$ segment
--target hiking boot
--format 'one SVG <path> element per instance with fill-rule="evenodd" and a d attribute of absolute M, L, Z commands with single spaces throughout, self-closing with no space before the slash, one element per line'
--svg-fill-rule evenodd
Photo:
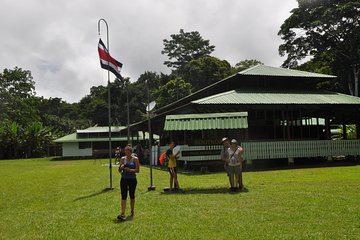
<path fill-rule="evenodd" d="M 121 215 L 119 215 L 118 214 L 117 219 L 121 221 L 125 221 L 126 218 L 125 217 L 122 213 Z"/>

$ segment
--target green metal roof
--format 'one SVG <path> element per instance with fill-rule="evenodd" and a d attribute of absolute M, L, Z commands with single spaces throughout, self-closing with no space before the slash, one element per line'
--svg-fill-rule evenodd
<path fill-rule="evenodd" d="M 246 128 L 248 127 L 247 116 L 247 112 L 229 112 L 227 113 L 219 113 L 197 114 L 171 115 L 167 115 L 166 117 L 164 129 L 166 131 L 196 130 L 224 129 L 233 129 Z"/>
<path fill-rule="evenodd" d="M 95 127 L 90 127 L 86 129 L 80 130 L 75 131 L 78 133 L 100 133 L 109 132 L 109 127 L 107 126 L 93 126 Z M 121 130 L 127 128 L 123 126 L 111 126 L 111 132 L 120 132 Z"/>
<path fill-rule="evenodd" d="M 70 134 L 55 140 L 54 142 L 64 143 L 65 142 L 105 142 L 109 141 L 109 138 L 105 137 L 99 137 L 81 138 L 77 138 L 77 134 L 75 133 L 71 134 Z M 127 137 L 126 136 L 124 137 L 112 137 L 111 139 L 112 143 L 114 141 L 127 141 Z"/>
<path fill-rule="evenodd" d="M 238 73 L 239 75 L 270 76 L 291 77 L 295 77 L 316 78 L 336 78 L 336 76 L 329 75 L 316 73 L 308 72 L 297 70 L 282 68 L 274 67 L 263 65 L 256 65 L 256 66 L 249 68 Z"/>
<path fill-rule="evenodd" d="M 88 129 L 82 130 L 77 130 L 77 132 L 62 137 L 58 139 L 54 140 L 54 142 L 62 143 L 67 142 L 105 142 L 109 141 L 109 137 L 99 137 L 95 136 L 83 137 L 78 138 L 78 133 L 95 133 L 95 132 L 91 130 L 95 130 L 95 128 L 93 127 Z M 127 141 L 127 136 L 123 136 L 121 137 L 117 136 L 112 136 L 110 141 Z M 108 133 L 108 127 L 96 127 L 97 130 L 96 133 L 100 133 L 104 131 L 101 130 L 107 130 Z M 144 134 L 142 131 L 138 131 L 139 140 L 140 139 L 144 139 Z M 153 139 L 159 140 L 159 136 L 155 134 L 153 134 Z M 145 139 L 149 139 L 149 135 L 148 132 L 145 132 Z M 115 126 L 114 129 L 115 131 L 112 129 L 112 135 L 114 135 L 114 131 L 115 132 L 118 132 Z M 87 132 L 82 132 L 82 131 L 86 131 Z"/>
<path fill-rule="evenodd" d="M 312 91 L 284 92 L 253 90 L 243 90 L 237 89 L 207 97 L 194 101 L 191 103 L 200 104 L 333 104 L 356 104 L 356 105 L 360 104 L 360 98 L 344 94 L 326 91 Z"/>

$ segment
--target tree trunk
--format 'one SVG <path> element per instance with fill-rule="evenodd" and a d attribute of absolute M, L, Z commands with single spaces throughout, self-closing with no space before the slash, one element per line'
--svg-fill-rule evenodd
<path fill-rule="evenodd" d="M 348 71 L 348 86 L 350 94 L 350 95 L 354 96 L 354 91 L 352 83 L 352 76 L 351 71 Z"/>
<path fill-rule="evenodd" d="M 359 68 L 355 65 L 353 66 L 354 82 L 354 95 L 358 97 L 359 95 L 359 85 L 358 87 L 359 76 L 360 68 L 358 69 Z"/>

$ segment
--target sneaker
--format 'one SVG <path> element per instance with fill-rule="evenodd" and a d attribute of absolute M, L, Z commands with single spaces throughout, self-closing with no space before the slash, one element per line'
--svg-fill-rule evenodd
<path fill-rule="evenodd" d="M 134 211 L 131 211 L 131 215 L 129 216 L 134 217 Z"/>
<path fill-rule="evenodd" d="M 118 215 L 117 218 L 118 220 L 123 221 L 126 219 L 124 215 L 122 214 L 120 215 Z"/>

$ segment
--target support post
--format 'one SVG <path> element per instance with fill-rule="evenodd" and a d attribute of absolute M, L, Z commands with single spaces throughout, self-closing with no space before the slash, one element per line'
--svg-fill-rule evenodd
<path fill-rule="evenodd" d="M 149 138 L 149 142 L 150 154 L 149 158 L 150 162 L 150 185 L 148 188 L 149 191 L 151 191 L 155 190 L 155 186 L 153 186 L 153 179 L 152 172 L 153 158 L 152 141 L 151 123 L 150 116 L 150 110 L 151 112 L 150 105 L 150 97 L 149 80 L 147 80 L 147 89 L 148 99 L 147 114 L 148 120 Z"/>
<path fill-rule="evenodd" d="M 109 67 L 107 71 L 108 75 L 108 85 L 107 83 L 108 91 L 108 127 L 109 135 L 108 133 L 109 143 L 109 162 L 110 180 L 110 185 L 108 189 L 111 190 L 113 190 L 112 183 L 112 155 L 111 136 L 111 104 L 110 81 L 110 74 Z M 98 22 L 98 33 L 100 36 L 100 24 L 102 20 L 105 23 L 107 31 L 107 45 L 106 47 L 109 54 L 109 34 L 108 25 L 105 19 L 100 19 Z M 109 61 L 107 61 L 107 65 L 109 66 Z"/>
<path fill-rule="evenodd" d="M 328 114 L 325 119 L 325 127 L 326 135 L 326 139 L 329 140 L 331 139 L 330 124 L 330 119 Z"/>

